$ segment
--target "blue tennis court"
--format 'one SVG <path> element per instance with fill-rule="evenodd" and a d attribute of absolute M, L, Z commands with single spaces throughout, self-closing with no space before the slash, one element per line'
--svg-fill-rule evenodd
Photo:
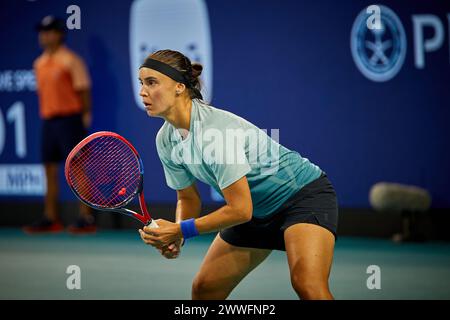
<path fill-rule="evenodd" d="M 191 282 L 213 237 L 203 236 L 193 240 L 183 248 L 182 256 L 174 260 L 163 259 L 153 248 L 145 246 L 140 239 L 137 231 L 102 231 L 92 236 L 73 237 L 67 234 L 29 236 L 16 229 L 0 229 L 0 299 L 190 299 Z M 336 299 L 450 299 L 450 243 L 396 244 L 386 240 L 364 238 L 342 237 L 337 241 L 332 272 L 330 278 L 331 289 Z M 298 299 L 290 284 L 286 258 L 283 252 L 275 251 L 231 293 L 230 299 Z M 81 271 L 81 289 L 67 290 L 66 282 L 69 276 L 66 272 L 69 265 L 78 265 Z M 381 289 L 367 289 L 367 280 L 370 275 L 365 272 L 370 265 L 379 265 L 381 273 Z"/>

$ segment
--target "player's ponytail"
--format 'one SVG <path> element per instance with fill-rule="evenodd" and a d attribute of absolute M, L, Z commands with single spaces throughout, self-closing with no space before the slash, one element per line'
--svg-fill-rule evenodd
<path fill-rule="evenodd" d="M 201 64 L 197 63 L 193 63 L 191 64 L 192 68 L 191 74 L 192 78 L 191 86 L 192 90 L 191 98 L 195 98 L 193 96 L 196 98 L 203 99 L 201 92 L 200 93 L 201 87 L 200 78 L 199 78 L 203 70 L 203 66 Z"/>

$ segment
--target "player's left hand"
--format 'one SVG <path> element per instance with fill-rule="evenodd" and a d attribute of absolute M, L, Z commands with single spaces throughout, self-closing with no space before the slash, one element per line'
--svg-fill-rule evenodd
<path fill-rule="evenodd" d="M 181 249 L 182 238 L 175 243 L 170 244 L 167 248 L 163 249 L 158 249 L 158 250 L 165 258 L 169 259 L 173 259 L 177 258 L 180 255 Z"/>
<path fill-rule="evenodd" d="M 141 237 L 145 243 L 153 246 L 158 249 L 161 249 L 168 246 L 173 243 L 178 241 L 182 238 L 182 234 L 180 225 L 163 219 L 155 220 L 159 227 L 157 228 L 152 228 L 147 226 L 139 230 Z"/>

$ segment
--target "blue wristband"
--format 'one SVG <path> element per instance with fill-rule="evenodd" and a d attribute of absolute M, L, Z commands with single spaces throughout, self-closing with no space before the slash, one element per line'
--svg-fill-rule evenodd
<path fill-rule="evenodd" d="M 188 239 L 196 236 L 200 234 L 199 233 L 195 225 L 195 219 L 193 218 L 190 219 L 181 221 L 180 225 L 183 236 L 184 239 Z"/>

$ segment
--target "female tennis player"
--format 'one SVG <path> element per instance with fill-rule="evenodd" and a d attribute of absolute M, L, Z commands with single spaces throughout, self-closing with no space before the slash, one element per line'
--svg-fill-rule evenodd
<path fill-rule="evenodd" d="M 305 158 L 279 144 L 256 126 L 236 115 L 209 105 L 202 100 L 199 79 L 202 69 L 201 65 L 191 63 L 189 59 L 181 53 L 169 50 L 161 50 L 150 55 L 139 69 L 139 78 L 142 85 L 140 95 L 149 116 L 164 118 L 164 122 L 156 137 L 157 151 L 163 166 L 167 185 L 177 191 L 176 223 L 161 219 L 157 220 L 159 229 L 146 227 L 139 231 L 144 242 L 157 248 L 167 258 L 175 258 L 180 254 L 182 240 L 206 233 L 218 232 L 206 255 L 192 286 L 192 299 L 225 299 L 245 276 L 267 258 L 272 250 L 286 250 L 292 286 L 301 299 L 334 299 L 329 289 L 328 280 L 332 263 L 338 216 L 336 193 L 326 174 L 317 166 Z M 201 200 L 195 184 L 196 179 L 209 184 L 223 196 L 226 204 L 212 213 L 201 215 Z"/>

